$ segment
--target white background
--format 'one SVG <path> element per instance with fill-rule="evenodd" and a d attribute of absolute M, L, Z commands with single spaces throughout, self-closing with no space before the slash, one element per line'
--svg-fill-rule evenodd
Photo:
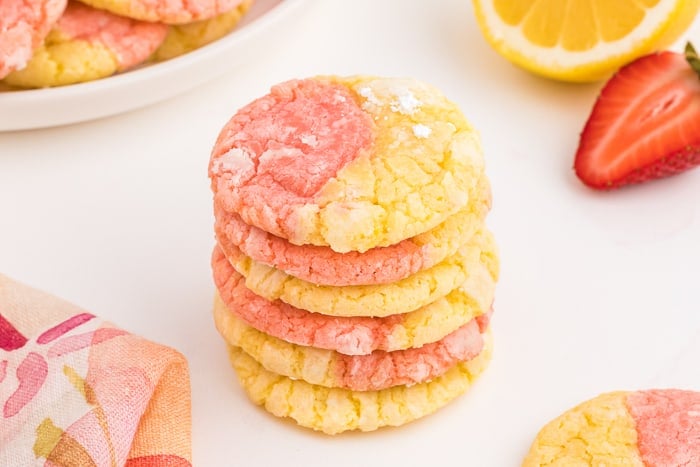
<path fill-rule="evenodd" d="M 189 358 L 192 379 L 194 464 L 198 466 L 433 465 L 518 466 L 540 426 L 566 409 L 603 391 L 673 386 L 700 390 L 700 309 L 698 297 L 700 270 L 700 171 L 616 192 L 598 193 L 583 187 L 571 170 L 579 134 L 602 83 L 583 85 L 562 84 L 535 77 L 512 66 L 490 49 L 477 29 L 470 1 L 327 0 L 312 2 L 284 21 L 294 23 L 221 77 L 162 103 L 89 123 L 32 131 L 0 133 L 0 272 L 63 297 L 131 331 L 180 350 Z M 224 345 L 214 329 L 210 311 L 214 289 L 208 260 L 214 242 L 211 200 L 207 176 L 209 152 L 221 127 L 237 109 L 279 81 L 318 74 L 360 74 L 414 77 L 434 84 L 457 103 L 481 133 L 495 202 L 488 220 L 501 248 L 502 274 L 497 290 L 494 322 L 495 354 L 491 366 L 470 392 L 439 412 L 400 428 L 327 437 L 274 418 L 248 402 L 228 364 Z M 686 36 L 700 43 L 698 20 Z"/>

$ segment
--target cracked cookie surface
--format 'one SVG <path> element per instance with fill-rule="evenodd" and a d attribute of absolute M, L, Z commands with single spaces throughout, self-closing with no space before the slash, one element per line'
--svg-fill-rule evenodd
<path fill-rule="evenodd" d="M 211 155 L 209 174 L 216 202 L 225 210 L 237 214 L 247 223 L 295 244 L 327 246 L 338 252 L 363 251 L 380 246 L 389 246 L 434 228 L 468 204 L 470 193 L 485 171 L 479 137 L 456 106 L 434 87 L 412 79 L 377 78 L 364 76 L 346 77 L 327 76 L 286 82 L 273 87 L 270 93 L 241 108 L 222 129 Z"/>

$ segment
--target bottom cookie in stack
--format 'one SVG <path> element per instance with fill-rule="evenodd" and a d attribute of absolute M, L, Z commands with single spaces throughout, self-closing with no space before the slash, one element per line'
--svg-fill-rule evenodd
<path fill-rule="evenodd" d="M 217 301 L 215 316 L 227 339 L 232 364 L 244 389 L 252 401 L 279 417 L 290 417 L 300 425 L 329 434 L 336 434 L 351 430 L 372 431 L 384 426 L 398 426 L 433 413 L 467 391 L 475 380 L 487 367 L 491 357 L 492 341 L 489 328 L 480 329 L 476 322 L 464 331 L 471 336 L 464 346 L 460 345 L 461 354 L 469 358 L 463 361 L 456 357 L 454 363 L 447 368 L 440 368 L 437 375 L 422 382 L 392 385 L 392 381 L 405 381 L 413 370 L 430 375 L 431 363 L 448 361 L 444 356 L 455 357 L 448 349 L 450 341 L 424 347 L 426 351 L 406 352 L 403 357 L 416 360 L 401 366 L 395 364 L 388 352 L 379 351 L 368 356 L 354 357 L 342 357 L 335 352 L 290 344 L 263 334 L 248 327 L 226 310 L 221 301 Z M 357 390 L 337 386 L 348 382 L 336 377 L 336 373 L 342 365 L 348 365 L 351 372 L 381 374 L 377 379 L 389 385 L 381 389 Z M 256 353 L 256 357 L 296 375 L 284 375 L 270 370 L 240 347 L 232 344 L 232 340 Z M 376 386 L 372 378 L 357 378 L 368 386 Z M 325 385 L 308 382 L 301 376 L 321 382 Z M 339 363 L 347 359 L 358 359 L 350 362 Z M 420 362 L 422 357 L 432 362 Z M 409 368 L 418 363 L 414 369 Z"/>
<path fill-rule="evenodd" d="M 342 388 L 330 388 L 283 376 L 267 370 L 258 362 L 238 347 L 229 345 L 230 359 L 247 394 L 255 404 L 262 405 L 273 415 L 292 418 L 300 425 L 330 434 L 336 434 L 351 430 L 372 431 L 384 426 L 399 426 L 433 413 L 467 391 L 488 365 L 491 357 L 492 345 L 489 333 L 482 351 L 476 358 L 457 364 L 444 374 L 430 381 L 413 385 L 401 385 L 374 391 L 355 391 Z"/>

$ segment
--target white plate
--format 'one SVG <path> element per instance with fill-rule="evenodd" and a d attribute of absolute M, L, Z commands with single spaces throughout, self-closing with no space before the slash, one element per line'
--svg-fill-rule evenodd
<path fill-rule="evenodd" d="M 31 129 L 74 123 L 112 115 L 145 106 L 170 97 L 199 85 L 218 76 L 246 59 L 250 53 L 259 52 L 269 38 L 280 36 L 266 32 L 273 26 L 278 33 L 280 27 L 293 24 L 295 14 L 307 0 L 256 0 L 237 28 L 224 38 L 180 57 L 164 62 L 92 82 L 46 89 L 0 92 L 0 131 Z"/>

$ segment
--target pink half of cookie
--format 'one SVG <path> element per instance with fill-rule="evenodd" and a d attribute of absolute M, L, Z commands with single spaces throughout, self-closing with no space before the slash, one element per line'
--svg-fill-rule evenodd
<path fill-rule="evenodd" d="M 410 318 L 406 315 L 396 314 L 381 318 L 363 317 L 336 317 L 310 312 L 294 307 L 279 300 L 269 301 L 255 294 L 245 286 L 245 278 L 232 267 L 218 246 L 212 254 L 212 266 L 214 280 L 221 298 L 229 310 L 249 325 L 265 333 L 294 344 L 333 350 L 346 355 L 367 355 L 376 350 L 392 351 L 397 349 L 391 335 L 406 320 Z M 488 325 L 491 312 L 476 317 L 476 321 L 482 333 Z"/>
<path fill-rule="evenodd" d="M 289 238 L 295 228 L 292 209 L 309 203 L 324 184 L 355 158 L 367 153 L 373 141 L 371 118 L 361 109 L 348 89 L 342 85 L 311 80 L 298 80 L 274 86 L 269 94 L 254 101 L 239 111 L 226 125 L 219 136 L 213 151 L 209 171 L 212 178 L 212 187 L 227 211 L 238 212 L 248 222 L 274 234 Z"/>
<path fill-rule="evenodd" d="M 626 402 L 628 410 L 635 421 L 638 438 L 638 448 L 644 464 L 650 466 L 700 466 L 700 392 L 674 389 L 634 391 L 627 395 Z"/>
<path fill-rule="evenodd" d="M 134 67 L 144 62 L 157 48 L 164 40 L 168 30 L 167 25 L 135 20 L 117 15 L 85 5 L 79 2 L 71 0 L 56 26 L 56 31 L 64 38 L 84 41 L 101 44 L 113 52 L 117 59 L 119 71 L 123 71 Z"/>
<path fill-rule="evenodd" d="M 214 193 L 227 211 L 239 213 L 246 221 L 276 235 L 286 238 L 292 238 L 296 225 L 293 212 L 301 206 L 311 203 L 316 193 L 347 164 L 369 151 L 373 141 L 371 117 L 362 110 L 349 90 L 340 84 L 308 79 L 288 82 L 273 87 L 269 94 L 254 101 L 237 112 L 223 129 L 213 150 L 209 170 Z"/>
<path fill-rule="evenodd" d="M 32 56 L 34 50 L 43 43 L 44 39 L 63 12 L 66 5 L 66 0 L 0 0 L 0 80 L 13 71 L 24 68 Z"/>
<path fill-rule="evenodd" d="M 480 353 L 484 345 L 484 340 L 476 319 L 472 320 L 439 341 L 419 347 L 389 352 L 376 351 L 368 355 L 350 356 L 336 353 L 336 380 L 338 386 L 357 391 L 379 390 L 398 385 L 416 384 L 430 380 L 441 375 L 458 363 L 470 360 Z"/>

